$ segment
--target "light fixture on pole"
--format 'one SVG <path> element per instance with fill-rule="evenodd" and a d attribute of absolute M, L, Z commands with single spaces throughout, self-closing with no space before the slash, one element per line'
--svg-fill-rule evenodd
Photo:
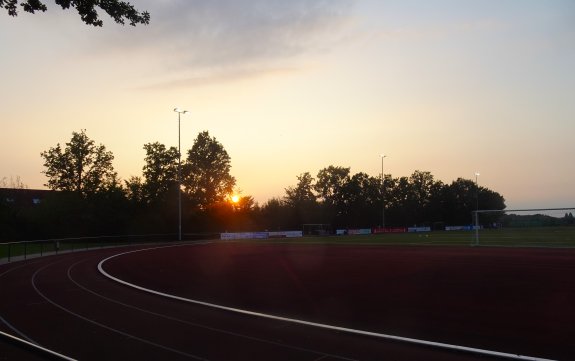
<path fill-rule="evenodd" d="M 178 188 L 178 240 L 181 241 L 182 239 L 182 217 L 181 196 L 181 154 L 180 119 L 181 114 L 187 113 L 187 110 L 183 110 L 177 107 L 173 111 L 178 113 L 178 174 L 177 178 Z"/>
<path fill-rule="evenodd" d="M 382 196 L 382 229 L 384 232 L 385 224 L 385 196 L 384 177 L 384 170 L 383 161 L 385 157 L 386 159 L 386 155 L 382 154 L 381 155 L 381 176 Z"/>
<path fill-rule="evenodd" d="M 475 172 L 475 176 L 476 194 L 476 209 L 474 218 L 475 238 L 475 245 L 479 245 L 479 205 L 478 201 L 479 197 L 478 177 L 480 174 L 479 172 Z"/>
<path fill-rule="evenodd" d="M 479 209 L 479 185 L 477 182 L 477 177 L 481 176 L 480 175 L 479 172 L 475 172 L 475 210 L 478 211 Z"/>
<path fill-rule="evenodd" d="M 478 203 L 479 190 L 478 183 L 478 177 L 480 174 L 479 172 L 475 172 L 475 176 L 476 194 L 476 210 L 479 210 Z"/>

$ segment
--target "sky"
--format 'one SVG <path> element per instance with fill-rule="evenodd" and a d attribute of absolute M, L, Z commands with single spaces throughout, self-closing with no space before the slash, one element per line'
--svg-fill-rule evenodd
<path fill-rule="evenodd" d="M 29 188 L 44 188 L 47 181 L 40 152 L 70 140 L 73 132 L 85 129 L 88 136 L 114 153 L 114 167 L 122 179 L 141 175 L 145 155 L 143 144 L 157 141 L 171 147 L 178 145 L 178 120 L 175 106 L 190 111 L 180 118 L 182 154 L 190 149 L 197 134 L 205 129 L 224 146 L 231 158 L 232 173 L 243 196 L 251 196 L 261 204 L 274 197 L 284 197 L 286 188 L 297 184 L 297 176 L 309 171 L 314 177 L 320 169 L 333 165 L 351 168 L 351 174 L 362 172 L 379 177 L 382 168 L 394 177 L 409 176 L 416 170 L 429 171 L 436 179 L 448 184 L 458 178 L 477 179 L 478 183 L 505 196 L 507 209 L 575 207 L 575 2 L 568 0 L 289 0 L 130 0 L 137 9 L 151 12 L 150 25 L 120 26 L 102 12 L 103 28 L 85 25 L 74 10 L 65 11 L 47 0 L 48 12 L 11 17 L 0 10 L 0 178 L 18 178 Z"/>

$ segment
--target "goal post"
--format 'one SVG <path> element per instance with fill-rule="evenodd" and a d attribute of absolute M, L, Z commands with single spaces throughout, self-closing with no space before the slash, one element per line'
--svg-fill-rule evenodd
<path fill-rule="evenodd" d="M 575 207 L 570 208 L 553 208 L 494 210 L 477 210 L 472 212 L 473 230 L 472 245 L 477 246 L 542 247 L 575 247 Z"/>
<path fill-rule="evenodd" d="M 332 234 L 331 229 L 331 225 L 329 224 L 303 224 L 302 226 L 302 230 L 303 236 L 324 236 Z"/>

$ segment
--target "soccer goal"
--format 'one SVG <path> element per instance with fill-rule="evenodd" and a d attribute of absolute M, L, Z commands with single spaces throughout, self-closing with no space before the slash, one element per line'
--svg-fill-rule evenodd
<path fill-rule="evenodd" d="M 329 224 L 303 224 L 302 226 L 302 230 L 303 236 L 324 236 L 332 234 L 331 229 L 331 225 Z"/>
<path fill-rule="evenodd" d="M 478 246 L 541 247 L 547 247 L 570 248 L 575 247 L 575 208 L 526 209 L 504 210 L 479 210 L 473 212 L 473 231 L 472 244 Z"/>

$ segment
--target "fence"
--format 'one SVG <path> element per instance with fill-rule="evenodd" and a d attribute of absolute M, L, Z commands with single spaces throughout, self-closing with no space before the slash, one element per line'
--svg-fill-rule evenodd
<path fill-rule="evenodd" d="M 146 234 L 142 235 L 125 235 L 103 236 L 68 238 L 63 238 L 29 241 L 0 243 L 0 263 L 10 262 L 16 260 L 27 259 L 46 255 L 108 247 L 127 246 L 127 245 L 175 241 L 177 238 L 177 234 Z M 186 241 L 204 239 L 213 239 L 219 237 L 219 234 L 204 233 L 200 234 L 184 234 L 182 239 Z"/>

